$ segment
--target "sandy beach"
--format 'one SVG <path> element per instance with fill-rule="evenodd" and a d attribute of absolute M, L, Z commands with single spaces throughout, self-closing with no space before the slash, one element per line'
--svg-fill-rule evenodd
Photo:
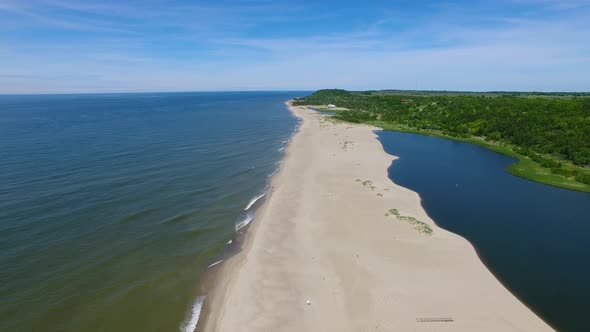
<path fill-rule="evenodd" d="M 395 157 L 385 153 L 371 127 L 334 122 L 325 116 L 307 108 L 289 106 L 290 110 L 303 121 L 287 148 L 280 170 L 272 179 L 270 193 L 258 211 L 248 231 L 241 251 L 217 268 L 213 289 L 209 291 L 198 327 L 199 331 L 546 331 L 553 330 L 510 293 L 481 262 L 474 249 L 465 239 L 437 227 L 422 208 L 418 194 L 395 184 L 387 177 L 387 169 Z"/>

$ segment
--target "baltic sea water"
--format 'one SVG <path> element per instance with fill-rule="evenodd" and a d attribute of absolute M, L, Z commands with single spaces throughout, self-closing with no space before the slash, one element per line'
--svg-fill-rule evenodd
<path fill-rule="evenodd" d="M 234 236 L 237 225 L 250 217 L 255 206 L 245 210 L 252 198 L 264 192 L 268 177 L 276 168 L 287 140 L 292 135 L 297 122 L 284 105 L 285 100 L 308 94 L 304 92 L 222 92 L 218 93 L 168 93 L 0 96 L 0 331 L 175 331 L 196 318 L 191 311 L 198 295 L 199 278 L 206 267 Z"/>

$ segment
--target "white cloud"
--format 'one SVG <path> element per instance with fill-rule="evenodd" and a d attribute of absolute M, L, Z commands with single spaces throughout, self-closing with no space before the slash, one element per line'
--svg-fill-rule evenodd
<path fill-rule="evenodd" d="M 486 17 L 493 25 L 473 25 L 451 16 L 435 16 L 437 20 L 429 23 L 406 26 L 393 32 L 388 27 L 396 17 L 385 17 L 356 30 L 303 36 L 294 34 L 289 37 L 245 37 L 239 33 L 222 31 L 216 26 L 229 24 L 215 21 L 252 13 L 239 24 L 254 24 L 270 10 L 262 6 L 202 7 L 173 8 L 162 11 L 157 18 L 151 8 L 139 8 L 134 12 L 125 5 L 80 4 L 76 2 L 60 0 L 44 4 L 72 10 L 126 16 L 130 22 L 119 24 L 97 18 L 91 20 L 66 17 L 66 29 L 114 29 L 107 34 L 84 41 L 22 43 L 14 41 L 0 51 L 0 93 L 43 92 L 218 90 L 265 89 L 315 89 L 329 87 L 339 87 L 353 89 L 412 88 L 450 90 L 558 90 L 581 91 L 590 88 L 590 45 L 585 41 L 590 33 L 590 16 L 586 10 L 569 12 L 550 19 L 513 17 Z M 145 49 L 159 41 L 142 31 L 151 22 L 156 26 L 163 24 L 193 29 L 190 33 L 170 34 L 165 37 L 191 45 L 202 44 L 204 48 L 199 55 L 195 50 L 183 49 L 183 56 L 165 56 Z M 7 10 L 22 11 L 42 24 L 59 24 L 44 19 L 55 17 L 44 12 L 42 16 L 35 9 L 12 6 Z M 196 18 L 192 23 L 184 25 L 192 12 Z M 542 1 L 547 7 L 556 1 Z M 139 31 L 134 20 L 142 21 Z M 117 33 L 117 29 L 136 34 Z"/>

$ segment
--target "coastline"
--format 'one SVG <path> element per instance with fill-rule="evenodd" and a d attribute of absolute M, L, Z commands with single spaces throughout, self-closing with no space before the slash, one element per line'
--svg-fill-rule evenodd
<path fill-rule="evenodd" d="M 202 309 L 197 331 L 320 330 L 431 330 L 491 331 L 504 330 L 552 330 L 501 285 L 479 259 L 474 249 L 465 239 L 437 227 L 422 208 L 418 194 L 395 184 L 387 178 L 387 168 L 396 157 L 386 154 L 373 131 L 376 127 L 331 122 L 324 116 L 303 107 L 287 105 L 291 112 L 302 120 L 286 149 L 279 171 L 269 181 L 269 191 L 244 237 L 238 252 L 215 268 L 204 283 L 209 292 Z M 429 235 L 418 231 L 406 220 L 420 221 L 434 232 Z M 393 209 L 400 215 L 402 219 L 391 213 Z"/>
<path fill-rule="evenodd" d="M 227 293 L 227 287 L 223 287 L 230 282 L 233 276 L 244 262 L 245 256 L 248 252 L 257 231 L 260 216 L 267 207 L 267 202 L 272 196 L 276 186 L 280 184 L 279 178 L 282 172 L 283 166 L 289 159 L 289 147 L 301 129 L 304 119 L 291 109 L 290 100 L 284 104 L 294 117 L 298 119 L 298 123 L 295 128 L 292 135 L 288 140 L 283 148 L 284 152 L 283 158 L 278 163 L 278 167 L 269 177 L 269 181 L 262 197 L 262 204 L 254 210 L 254 218 L 246 225 L 236 230 L 236 234 L 234 242 L 222 254 L 224 258 L 221 264 L 216 265 L 215 268 L 207 267 L 199 287 L 198 297 L 204 297 L 204 298 L 194 332 L 215 331 L 220 310 L 223 305 L 223 300 Z"/>

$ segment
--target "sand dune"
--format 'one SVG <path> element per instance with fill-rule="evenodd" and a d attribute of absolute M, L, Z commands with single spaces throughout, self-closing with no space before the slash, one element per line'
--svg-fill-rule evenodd
<path fill-rule="evenodd" d="M 285 159 L 278 174 L 273 177 L 269 194 L 262 207 L 257 211 L 241 252 L 221 265 L 215 284 L 205 303 L 206 314 L 198 329 L 208 331 L 547 331 L 552 330 L 501 285 L 480 261 L 471 245 L 464 239 L 437 227 L 421 207 L 419 195 L 388 180 L 386 169 L 395 157 L 386 154 L 373 132 L 375 128 L 332 122 L 316 112 L 299 107 L 290 107 L 294 114 L 303 119 L 302 125 L 287 147 Z"/>

